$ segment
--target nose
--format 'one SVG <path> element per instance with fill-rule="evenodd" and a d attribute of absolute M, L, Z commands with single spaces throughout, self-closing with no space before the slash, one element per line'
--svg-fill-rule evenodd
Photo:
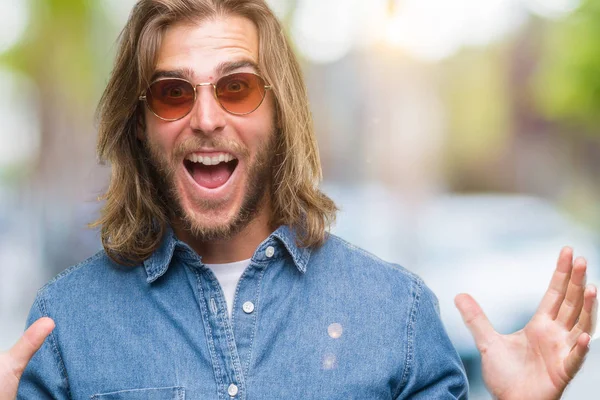
<path fill-rule="evenodd" d="M 208 134 L 219 132 L 225 125 L 225 112 L 221 107 L 214 94 L 214 87 L 209 84 L 207 85 L 198 85 L 196 88 L 196 100 L 193 108 L 191 112 L 190 126 L 195 131 L 199 131 Z"/>

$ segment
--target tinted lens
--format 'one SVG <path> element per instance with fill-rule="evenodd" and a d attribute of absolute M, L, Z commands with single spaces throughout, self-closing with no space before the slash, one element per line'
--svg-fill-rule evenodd
<path fill-rule="evenodd" d="M 257 109 L 263 101 L 265 94 L 265 81 L 260 77 L 251 73 L 236 73 L 222 77 L 217 83 L 216 88 L 217 97 L 224 109 L 235 114 L 247 114 Z"/>
<path fill-rule="evenodd" d="M 174 78 L 160 80 L 155 82 L 148 88 L 146 96 L 148 106 L 155 114 L 164 119 L 175 120 L 184 117 L 193 108 L 195 96 L 194 92 L 194 88 L 189 82 Z"/>

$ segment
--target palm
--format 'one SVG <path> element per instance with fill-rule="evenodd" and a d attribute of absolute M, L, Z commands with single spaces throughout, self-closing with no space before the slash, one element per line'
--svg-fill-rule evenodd
<path fill-rule="evenodd" d="M 0 354 L 0 400 L 12 400 L 16 398 L 20 378 L 28 362 L 36 351 L 40 348 L 46 338 L 54 327 L 54 322 L 49 318 L 41 318 L 33 324 L 24 334 L 14 347 L 6 353 Z"/>
<path fill-rule="evenodd" d="M 585 289 L 585 260 L 578 258 L 573 266 L 571 249 L 565 248 L 561 253 L 557 267 L 549 287 L 535 315 L 523 329 L 510 335 L 501 335 L 494 331 L 479 307 L 469 295 L 458 296 L 456 302 L 467 325 L 473 334 L 482 356 L 483 378 L 490 392 L 496 397 L 502 399 L 529 399 L 534 393 L 536 399 L 559 399 L 565 388 L 579 369 L 587 352 L 594 319 L 594 310 L 596 290 L 593 286 Z"/>
<path fill-rule="evenodd" d="M 499 397 L 503 397 L 510 392 L 524 393 L 531 392 L 533 381 L 537 386 L 536 392 L 540 395 L 540 399 L 547 399 L 554 398 L 553 393 L 562 393 L 562 390 L 570 380 L 562 360 L 570 352 L 570 348 L 554 338 L 564 338 L 564 330 L 557 328 L 553 321 L 542 317 L 536 317 L 522 330 L 511 335 L 503 336 L 499 335 L 482 354 L 483 376 L 489 387 L 490 391 Z"/>

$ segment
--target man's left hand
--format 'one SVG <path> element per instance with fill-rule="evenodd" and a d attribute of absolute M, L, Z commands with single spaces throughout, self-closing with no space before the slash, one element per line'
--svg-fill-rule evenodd
<path fill-rule="evenodd" d="M 496 332 L 479 306 L 472 297 L 466 294 L 456 296 L 455 303 L 474 338 L 482 359 L 483 379 L 488 389 L 494 397 L 502 400 L 521 399 L 552 400 L 560 398 L 566 387 L 579 370 L 588 351 L 596 320 L 597 290 L 593 285 L 586 286 L 586 260 L 579 257 L 573 261 L 573 250 L 566 246 L 561 251 L 553 277 L 538 309 L 533 317 L 523 329 L 510 335 L 502 335 Z"/>

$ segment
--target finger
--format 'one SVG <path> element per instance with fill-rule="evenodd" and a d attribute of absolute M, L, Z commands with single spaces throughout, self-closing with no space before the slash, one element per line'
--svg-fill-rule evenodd
<path fill-rule="evenodd" d="M 484 351 L 496 333 L 480 306 L 477 303 L 469 294 L 458 294 L 455 299 L 455 304 L 459 311 L 465 324 L 470 331 L 475 341 L 477 347 L 480 351 Z"/>
<path fill-rule="evenodd" d="M 571 247 L 564 247 L 561 251 L 557 262 L 557 266 L 552 277 L 551 281 L 538 309 L 538 313 L 548 314 L 553 320 L 557 315 L 566 293 L 572 269 L 573 251 Z"/>
<path fill-rule="evenodd" d="M 17 378 L 20 378 L 27 364 L 36 351 L 40 348 L 46 338 L 54 328 L 55 325 L 52 319 L 45 317 L 39 319 L 27 329 L 23 335 L 14 346 L 10 349 L 8 354 Z"/>
<path fill-rule="evenodd" d="M 592 304 L 591 319 L 591 327 L 588 333 L 593 337 L 595 336 L 597 326 L 598 304 L 597 294 L 598 292 L 597 288 L 594 285 L 594 299 Z"/>
<path fill-rule="evenodd" d="M 572 329 L 581 312 L 583 304 L 585 287 L 587 262 L 584 258 L 579 257 L 575 260 L 566 295 L 560 307 L 556 320 L 569 330 Z"/>
<path fill-rule="evenodd" d="M 588 285 L 585 290 L 583 306 L 577 323 L 569 334 L 571 340 L 570 345 L 574 345 L 581 333 L 588 333 L 593 337 L 596 314 L 595 310 L 597 306 L 597 288 L 593 285 Z"/>
<path fill-rule="evenodd" d="M 585 357 L 589 350 L 589 345 L 591 341 L 591 336 L 586 333 L 582 333 L 579 337 L 575 345 L 565 360 L 565 371 L 571 380 L 576 374 L 581 367 L 585 358 Z"/>
<path fill-rule="evenodd" d="M 585 290 L 584 295 L 584 302 L 582 310 L 576 326 L 582 332 L 593 334 L 592 330 L 595 318 L 595 313 L 594 311 L 597 298 L 597 288 L 593 285 L 588 285 Z"/>

